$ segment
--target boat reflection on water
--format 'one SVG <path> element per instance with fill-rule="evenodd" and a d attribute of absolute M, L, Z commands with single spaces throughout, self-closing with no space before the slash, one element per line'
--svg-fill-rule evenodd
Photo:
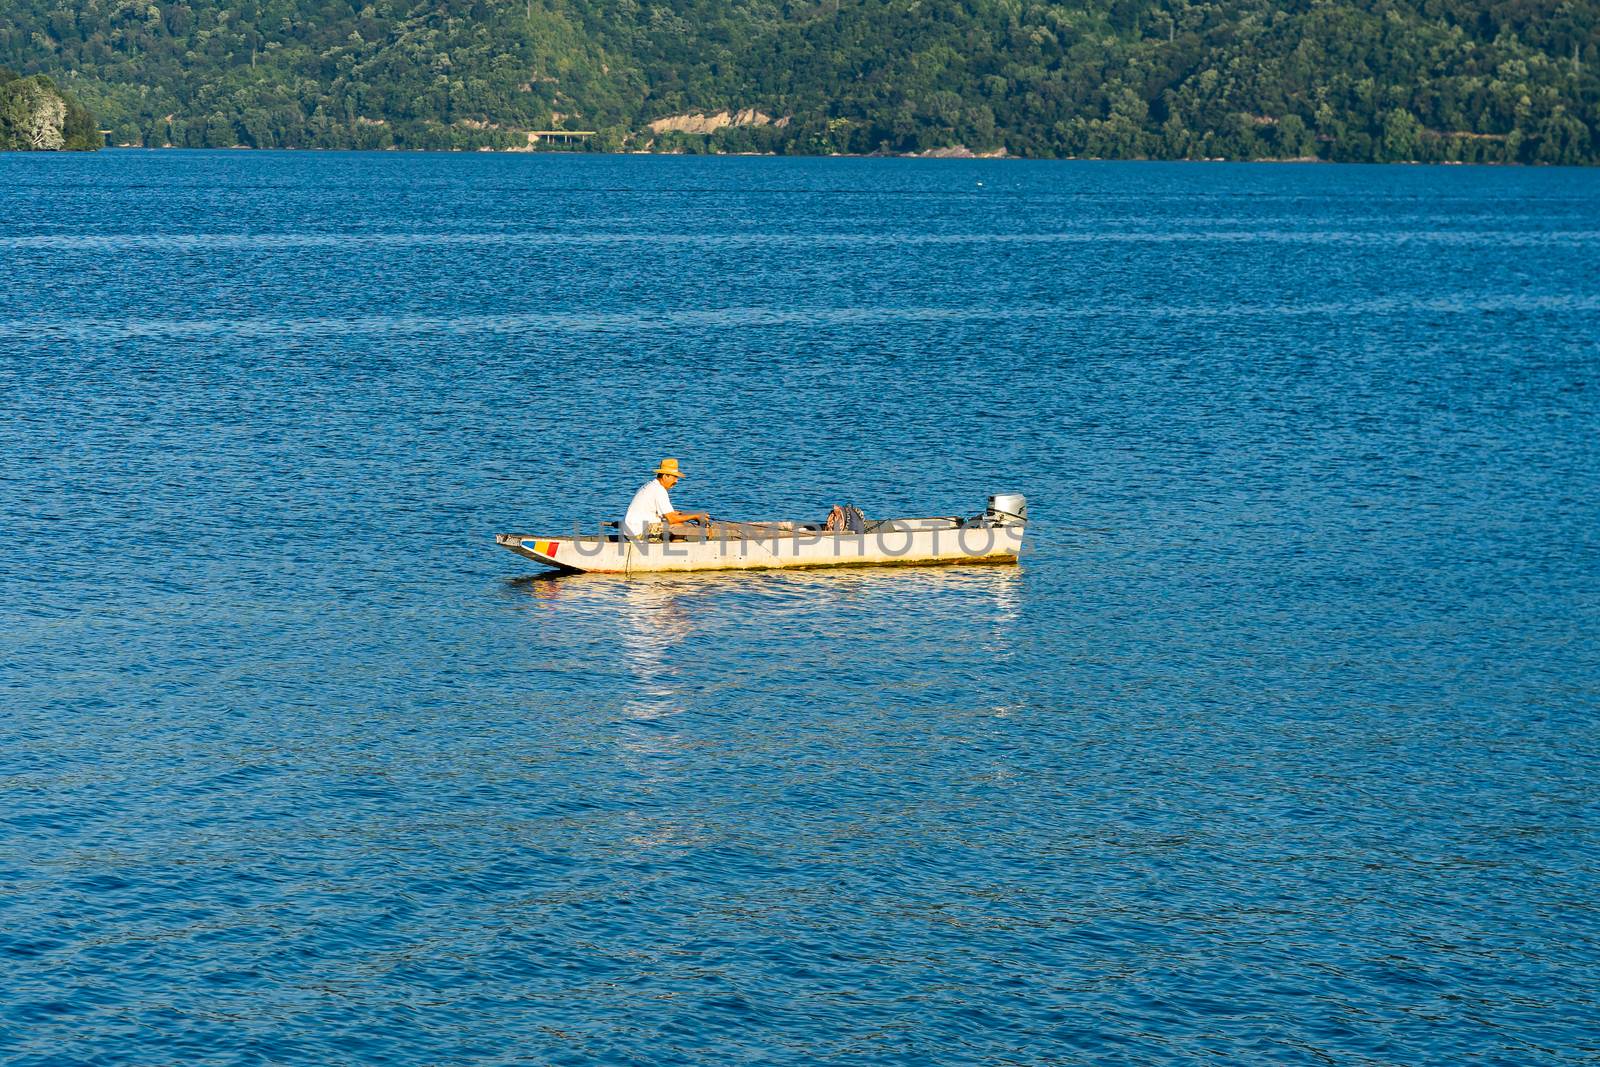
<path fill-rule="evenodd" d="M 660 718 L 682 711 L 687 702 L 682 682 L 687 656 L 697 677 L 709 660 L 721 665 L 730 685 L 749 675 L 780 669 L 765 652 L 791 646 L 802 655 L 820 632 L 848 641 L 858 634 L 861 643 L 887 656 L 950 643 L 953 634 L 999 669 L 1014 653 L 1026 573 L 1014 567 L 954 567 L 950 568 L 864 568 L 845 571 L 721 572 L 619 576 L 578 574 L 515 580 L 515 585 L 539 600 L 541 628 L 551 643 L 568 644 L 576 640 L 603 645 L 631 677 L 624 708 L 628 718 Z"/>
<path fill-rule="evenodd" d="M 924 737 L 923 715 L 1011 715 L 1016 709 L 1004 695 L 1016 687 L 1001 680 L 1027 673 L 1018 661 L 1029 639 L 1017 636 L 1025 606 L 1026 576 L 1017 567 L 769 572 L 721 572 L 625 577 L 578 575 L 518 581 L 510 587 L 531 597 L 529 644 L 560 667 L 569 693 L 566 715 L 588 753 L 603 754 L 629 783 L 612 801 L 625 807 L 626 846 L 635 862 L 667 860 L 721 839 L 729 830 L 691 798 L 721 786 L 704 782 L 709 739 L 728 763 L 754 768 L 780 766 L 821 737 L 852 751 L 883 743 L 883 730 Z M 995 782 L 1012 773 L 1001 759 L 986 772 Z M 879 717 L 879 710 L 898 704 L 910 718 Z M 932 690 L 924 681 L 933 670 L 948 683 Z"/>

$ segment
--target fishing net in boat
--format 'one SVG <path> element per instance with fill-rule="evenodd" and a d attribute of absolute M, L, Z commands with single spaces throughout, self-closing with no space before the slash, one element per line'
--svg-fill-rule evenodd
<path fill-rule="evenodd" d="M 836 532 L 866 533 L 867 525 L 862 512 L 852 505 L 835 505 L 829 513 L 824 528 L 828 532 Z"/>

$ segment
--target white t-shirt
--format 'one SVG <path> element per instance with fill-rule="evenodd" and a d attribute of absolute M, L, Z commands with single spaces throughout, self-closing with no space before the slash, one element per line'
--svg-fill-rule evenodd
<path fill-rule="evenodd" d="M 638 537 L 647 534 L 649 525 L 662 522 L 665 515 L 673 510 L 667 490 L 658 479 L 652 478 L 639 489 L 631 501 L 622 524 L 622 531 L 629 536 Z"/>

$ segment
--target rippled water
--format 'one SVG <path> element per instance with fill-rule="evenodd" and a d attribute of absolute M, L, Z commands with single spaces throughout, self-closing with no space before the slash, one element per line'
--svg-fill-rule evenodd
<path fill-rule="evenodd" d="M 106 152 L 91 156 L 0 156 L 0 1059 L 29 1063 L 552 1063 L 1581 1062 L 1599 1057 L 1600 411 L 1600 174 L 1587 171 L 922 161 Z M 617 514 L 662 454 L 691 470 L 675 501 L 728 517 L 818 517 L 845 500 L 873 515 L 975 513 L 991 491 L 1026 492 L 1035 521 L 1019 568 L 544 580 L 490 540 L 499 529 L 555 533 Z"/>

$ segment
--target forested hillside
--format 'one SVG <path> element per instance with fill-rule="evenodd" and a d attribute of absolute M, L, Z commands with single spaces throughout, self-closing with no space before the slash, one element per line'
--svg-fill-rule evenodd
<path fill-rule="evenodd" d="M 199 146 L 416 147 L 527 147 L 529 129 L 596 129 L 592 147 L 799 152 L 911 152 L 959 146 L 1009 155 L 1192 158 L 1308 157 L 1342 160 L 1443 160 L 1593 163 L 1600 159 L 1600 0 L 1217 0 L 1095 0 L 1067 5 L 1011 0 L 610 0 L 73 0 L 8 0 L 0 24 L 0 65 L 52 76 L 85 101 L 121 142 Z M 706 133 L 650 130 L 654 119 L 745 109 L 744 121 Z"/>

